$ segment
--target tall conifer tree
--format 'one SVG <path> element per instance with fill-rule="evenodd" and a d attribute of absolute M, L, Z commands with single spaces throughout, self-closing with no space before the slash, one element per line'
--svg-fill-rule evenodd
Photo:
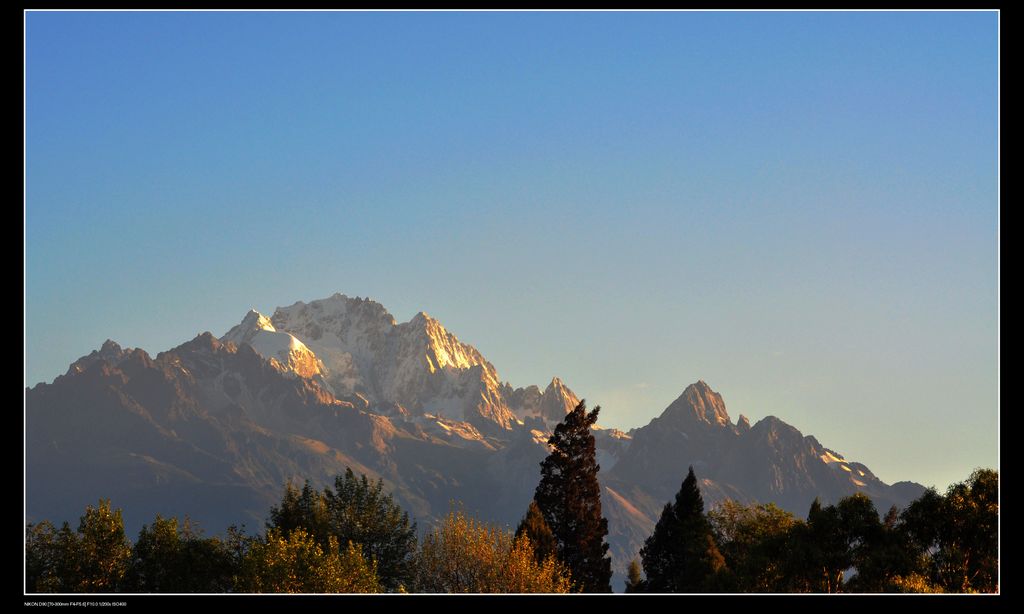
<path fill-rule="evenodd" d="M 653 533 L 646 541 L 640 552 L 646 577 L 645 589 L 649 592 L 701 592 L 714 590 L 713 576 L 724 567 L 724 560 L 714 541 L 711 526 L 703 511 L 703 501 L 692 466 L 673 502 L 667 503 Z"/>
<path fill-rule="evenodd" d="M 558 557 L 569 567 L 576 590 L 587 592 L 610 592 L 611 562 L 607 555 L 608 545 L 604 540 L 608 532 L 607 520 L 602 517 L 596 458 L 595 441 L 590 429 L 597 419 L 600 407 L 588 413 L 584 401 L 580 401 L 576 408 L 567 414 L 548 441 L 553 450 L 541 464 L 541 480 L 537 487 L 534 499 L 556 540 Z"/>

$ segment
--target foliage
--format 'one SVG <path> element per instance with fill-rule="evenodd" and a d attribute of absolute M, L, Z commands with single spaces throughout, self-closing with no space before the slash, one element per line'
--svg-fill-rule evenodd
<path fill-rule="evenodd" d="M 788 541 L 792 530 L 800 522 L 791 514 L 771 504 L 745 506 L 732 500 L 726 500 L 707 515 L 730 571 L 728 581 L 734 592 L 783 592 L 788 584 L 785 562 L 788 551 Z"/>
<path fill-rule="evenodd" d="M 239 559 L 231 540 L 238 534 L 231 530 L 227 541 L 216 538 L 203 538 L 187 517 L 180 527 L 177 518 L 165 519 L 158 515 L 152 525 L 143 527 L 132 550 L 132 555 L 125 581 L 125 590 L 131 592 L 156 593 L 226 592 L 232 588 L 233 580 Z"/>
<path fill-rule="evenodd" d="M 46 592 L 72 592 L 74 583 L 73 576 L 77 554 L 74 547 L 74 537 L 65 521 L 59 533 L 48 520 L 35 524 L 28 524 L 26 530 L 26 584 L 25 589 L 27 593 Z"/>
<path fill-rule="evenodd" d="M 714 541 L 711 526 L 703 511 L 703 501 L 691 466 L 674 501 L 666 504 L 652 535 L 648 538 L 640 552 L 646 577 L 645 590 L 649 592 L 700 592 L 721 590 L 719 574 L 724 573 L 725 562 Z"/>
<path fill-rule="evenodd" d="M 323 545 L 327 544 L 330 533 L 329 520 L 327 511 L 325 494 L 314 489 L 307 479 L 300 491 L 291 483 L 286 484 L 285 491 L 280 506 L 273 506 L 270 511 L 270 520 L 267 524 L 268 529 L 272 528 L 277 529 L 286 536 L 290 535 L 295 529 L 302 529 L 315 538 L 317 542 Z"/>
<path fill-rule="evenodd" d="M 410 584 L 413 573 L 412 566 L 416 550 L 416 526 L 389 494 L 383 493 L 383 482 L 370 483 L 365 474 L 357 479 L 350 468 L 344 475 L 336 477 L 333 490 L 327 487 L 322 493 L 314 490 L 307 481 L 301 491 L 288 484 L 280 506 L 272 508 L 268 528 L 276 528 L 286 535 L 300 528 L 313 537 L 322 548 L 327 548 L 331 537 L 342 543 L 352 542 L 360 546 L 365 556 L 376 563 L 378 577 L 384 589 L 393 591 Z"/>
<path fill-rule="evenodd" d="M 525 535 L 533 546 L 534 556 L 538 562 L 543 561 L 549 557 L 557 554 L 557 543 L 552 532 L 535 501 L 531 501 L 526 515 L 517 527 L 514 537 L 518 538 Z"/>
<path fill-rule="evenodd" d="M 845 572 L 862 559 L 878 539 L 878 528 L 881 524 L 873 504 L 869 498 L 859 493 L 842 499 L 838 505 L 822 506 L 819 500 L 814 501 L 809 510 L 806 523 L 795 525 L 791 535 L 788 571 L 790 578 L 789 590 L 799 592 L 839 593 L 844 591 Z"/>
<path fill-rule="evenodd" d="M 644 581 L 642 575 L 642 569 L 638 560 L 635 558 L 630 561 L 627 571 L 627 577 L 625 585 L 625 593 L 636 593 L 643 592 Z"/>
<path fill-rule="evenodd" d="M 541 479 L 533 498 L 555 538 L 558 557 L 570 569 L 575 588 L 584 592 L 610 592 L 611 560 L 607 555 L 608 545 L 604 540 L 608 532 L 607 520 L 602 517 L 600 497 L 601 489 L 597 479 L 599 466 L 596 462 L 595 441 L 590 429 L 597 419 L 600 408 L 596 407 L 589 415 L 583 400 L 556 427 L 548 442 L 553 450 L 541 464 Z"/>
<path fill-rule="evenodd" d="M 899 518 L 911 542 L 924 559 L 924 571 L 930 582 L 946 592 L 998 592 L 998 472 L 987 469 L 977 469 L 971 474 L 967 481 L 951 485 L 944 497 L 931 489 L 908 507 Z"/>
<path fill-rule="evenodd" d="M 914 572 L 906 576 L 895 576 L 891 578 L 887 586 L 887 592 L 902 593 L 944 593 L 943 589 L 939 586 L 932 583 L 928 577 L 919 573 Z"/>
<path fill-rule="evenodd" d="M 363 593 L 380 592 L 381 588 L 372 562 L 367 562 L 358 546 L 350 542 L 344 551 L 340 551 L 337 540 L 331 536 L 326 549 L 322 548 L 311 535 L 300 528 L 291 531 L 286 538 L 278 529 L 269 529 L 265 539 L 254 543 L 241 563 L 241 568 L 236 580 L 236 589 L 240 592 L 265 593 Z"/>
<path fill-rule="evenodd" d="M 26 591 L 31 592 L 82 592 L 93 593 L 114 592 L 120 589 L 131 554 L 131 546 L 125 535 L 121 510 L 111 510 L 109 500 L 101 500 L 97 507 L 87 506 L 85 513 L 81 518 L 77 532 L 72 532 L 66 521 L 59 532 L 47 521 L 27 526 L 26 545 Z"/>
<path fill-rule="evenodd" d="M 481 522 L 460 511 L 451 511 L 442 523 L 423 539 L 417 561 L 416 591 L 431 593 L 566 593 L 571 589 L 569 570 L 553 555 L 538 561 L 529 537 L 522 535 L 518 537 L 496 526 Z"/>
<path fill-rule="evenodd" d="M 365 592 L 418 590 L 428 592 L 567 592 L 571 590 L 605 590 L 608 580 L 602 565 L 580 565 L 593 579 L 575 582 L 564 556 L 579 564 L 605 561 L 607 521 L 601 518 L 590 425 L 598 409 L 588 416 L 582 402 L 551 439 L 553 451 L 543 465 L 538 494 L 514 534 L 454 511 L 415 548 L 415 526 L 381 487 L 349 472 L 335 480 L 335 490 L 287 487 L 280 506 L 273 507 L 266 536 L 254 539 L 232 526 L 224 537 L 204 538 L 191 522 L 158 516 L 141 530 L 134 547 L 126 539 L 120 510 L 111 510 L 109 500 L 87 507 L 76 532 L 66 522 L 58 529 L 47 520 L 25 526 L 26 592 Z M 645 578 L 636 559 L 629 566 L 626 592 L 998 592 L 998 472 L 977 469 L 967 481 L 952 485 L 944 495 L 930 489 L 901 512 L 892 507 L 881 520 L 871 500 L 859 493 L 827 507 L 815 500 L 804 522 L 771 504 L 745 506 L 728 500 L 706 515 L 692 467 L 673 502 L 669 502 L 641 552 Z M 391 566 L 391 585 L 382 580 L 379 560 Z M 574 504 L 572 496 L 594 496 L 583 504 Z"/>

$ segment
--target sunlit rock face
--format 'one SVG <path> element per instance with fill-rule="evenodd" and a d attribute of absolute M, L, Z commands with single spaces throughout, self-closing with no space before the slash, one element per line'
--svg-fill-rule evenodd
<path fill-rule="evenodd" d="M 463 343 L 439 322 L 424 312 L 417 313 L 409 322 L 399 324 L 380 304 L 370 300 L 336 294 L 331 297 L 306 304 L 301 302 L 276 310 L 271 320 L 276 329 L 291 333 L 309 346 L 324 363 L 327 370 L 326 379 L 340 395 L 359 394 L 373 403 L 396 403 L 416 415 L 433 414 L 469 422 L 476 428 L 488 433 L 512 428 L 518 420 L 502 393 L 502 387 L 495 369 L 473 346 Z"/>

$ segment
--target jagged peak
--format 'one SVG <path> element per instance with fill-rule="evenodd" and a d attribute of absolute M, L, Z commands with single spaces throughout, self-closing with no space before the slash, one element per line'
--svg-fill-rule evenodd
<path fill-rule="evenodd" d="M 105 361 L 115 365 L 125 359 L 131 352 L 131 348 L 123 348 L 117 343 L 110 339 L 106 339 L 99 350 L 93 350 L 87 355 L 81 357 L 70 365 L 65 374 L 79 373 L 86 369 L 95 363 Z"/>
<path fill-rule="evenodd" d="M 279 308 L 279 310 L 288 310 L 305 308 L 323 312 L 328 315 L 342 313 L 350 311 L 363 311 L 385 315 L 393 321 L 394 319 L 385 307 L 380 303 L 368 297 L 351 297 L 337 292 L 326 298 L 313 300 L 308 303 L 298 301 L 288 307 Z"/>
<path fill-rule="evenodd" d="M 437 320 L 424 311 L 418 311 L 405 325 L 415 330 L 425 332 L 429 337 L 434 338 L 446 336 L 451 336 L 454 340 L 455 336 L 451 333 Z"/>
<path fill-rule="evenodd" d="M 704 395 L 713 395 L 718 394 L 702 379 L 698 379 L 697 381 L 691 384 L 684 390 L 684 394 L 688 391 L 692 391 L 697 394 Z"/>
<path fill-rule="evenodd" d="M 99 351 L 102 355 L 104 353 L 115 352 L 119 353 L 122 351 L 122 347 L 116 342 L 108 338 L 104 342 L 101 347 Z"/>
<path fill-rule="evenodd" d="M 682 394 L 664 411 L 663 416 L 676 415 L 691 416 L 702 422 L 726 426 L 732 423 L 720 394 L 716 392 L 702 380 L 698 381 L 686 387 Z"/>
<path fill-rule="evenodd" d="M 232 342 L 222 342 L 211 333 L 207 331 L 197 335 L 192 339 L 170 349 L 157 353 L 155 359 L 159 361 L 174 356 L 180 357 L 198 351 L 204 353 L 216 353 L 223 350 L 229 353 L 234 353 L 238 350 L 238 346 Z"/>
<path fill-rule="evenodd" d="M 245 315 L 239 324 L 233 327 L 219 339 L 222 343 L 230 342 L 241 345 L 252 341 L 253 337 L 261 331 L 276 332 L 276 329 L 271 322 L 271 320 L 252 307 Z"/>
<path fill-rule="evenodd" d="M 546 396 L 553 394 L 563 398 L 570 398 L 576 400 L 578 403 L 578 399 L 572 390 L 560 378 L 556 376 L 551 381 L 545 389 L 543 393 Z"/>
<path fill-rule="evenodd" d="M 437 320 L 424 311 L 418 311 L 409 322 L 437 322 Z"/>
<path fill-rule="evenodd" d="M 405 325 L 417 331 L 421 331 L 427 335 L 433 341 L 442 343 L 451 342 L 469 346 L 459 341 L 456 336 L 447 329 L 441 322 L 424 311 L 418 311 Z"/>
<path fill-rule="evenodd" d="M 782 435 L 795 441 L 804 439 L 803 434 L 795 427 L 787 423 L 774 415 L 770 415 L 763 418 L 753 425 L 751 429 L 755 434 Z"/>
<path fill-rule="evenodd" d="M 270 319 L 254 308 L 251 308 L 243 318 L 242 323 L 257 327 L 263 330 L 276 331 Z"/>
<path fill-rule="evenodd" d="M 158 359 L 164 355 L 170 353 L 176 353 L 184 351 L 188 351 L 201 350 L 214 352 L 222 348 L 225 344 L 218 339 L 209 331 L 201 333 L 191 340 L 172 349 L 158 354 Z"/>
<path fill-rule="evenodd" d="M 551 381 L 541 395 L 546 399 L 556 400 L 567 405 L 572 405 L 566 411 L 571 411 L 580 400 L 573 390 L 558 377 L 553 377 Z"/>
<path fill-rule="evenodd" d="M 274 361 L 281 369 L 292 372 L 303 377 L 312 377 L 323 372 L 323 365 L 313 352 L 299 339 L 290 333 L 277 330 L 271 320 L 255 309 L 250 309 L 240 323 L 227 332 L 220 340 L 223 343 L 231 343 L 240 348 L 247 346 L 251 347 L 258 354 L 269 361 Z"/>

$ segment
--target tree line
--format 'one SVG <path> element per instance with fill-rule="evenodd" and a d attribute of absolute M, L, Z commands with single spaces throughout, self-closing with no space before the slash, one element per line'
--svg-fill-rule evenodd
<path fill-rule="evenodd" d="M 588 412 L 583 401 L 556 427 L 548 442 L 551 452 L 541 464 L 541 480 L 516 532 L 474 518 L 456 506 L 421 539 L 407 513 L 376 483 L 348 470 L 324 490 L 287 485 L 280 503 L 272 507 L 263 535 L 251 536 L 232 526 L 224 536 L 206 537 L 187 519 L 157 517 L 142 529 L 133 545 L 126 536 L 121 513 L 104 500 L 86 509 L 75 532 L 66 521 L 59 529 L 47 521 L 26 526 L 26 592 L 246 593 L 315 592 L 531 593 L 610 592 L 612 573 L 607 541 L 608 525 L 602 513 L 593 427 L 601 408 Z M 994 470 L 976 470 L 966 482 L 952 486 L 944 496 L 931 489 L 901 512 L 893 508 L 881 519 L 869 498 L 858 494 L 825 507 L 816 500 L 804 521 L 772 505 L 743 505 L 729 500 L 707 514 L 692 467 L 674 501 L 667 503 L 654 531 L 628 569 L 627 592 L 966 592 L 998 590 L 998 475 Z"/>
<path fill-rule="evenodd" d="M 674 501 L 666 505 L 653 533 L 629 568 L 627 592 L 737 592 L 900 593 L 945 593 L 998 592 L 998 472 L 987 469 L 975 470 L 965 482 L 951 485 L 944 496 L 931 488 L 901 511 L 894 506 L 881 518 L 870 498 L 858 493 L 826 507 L 815 499 L 804 521 L 772 504 L 744 505 L 728 500 L 706 514 L 692 466 Z"/>

